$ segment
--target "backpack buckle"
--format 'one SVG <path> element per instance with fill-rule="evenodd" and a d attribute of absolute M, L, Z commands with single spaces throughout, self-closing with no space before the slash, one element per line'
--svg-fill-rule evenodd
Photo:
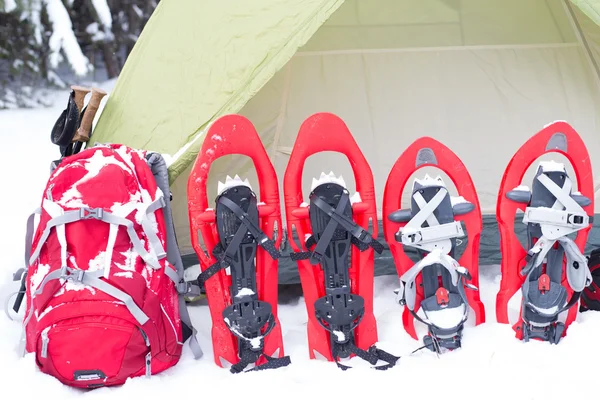
<path fill-rule="evenodd" d="M 83 207 L 85 208 L 80 208 L 79 213 L 80 219 L 102 219 L 104 210 L 101 208 L 96 208 L 90 209 L 92 208 Z"/>

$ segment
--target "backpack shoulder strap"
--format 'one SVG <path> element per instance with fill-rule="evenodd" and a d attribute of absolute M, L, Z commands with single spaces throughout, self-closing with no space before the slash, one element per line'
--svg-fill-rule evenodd
<path fill-rule="evenodd" d="M 201 358 L 203 353 L 196 337 L 197 330 L 193 327 L 189 314 L 185 300 L 185 295 L 192 293 L 196 295 L 200 295 L 200 287 L 184 280 L 184 268 L 176 237 L 170 202 L 171 201 L 168 174 L 168 169 L 165 161 L 161 154 L 152 152 L 148 152 L 146 156 L 146 160 L 153 174 L 158 187 L 163 193 L 164 202 L 163 211 L 166 229 L 167 251 L 167 260 L 176 269 L 165 268 L 165 273 L 174 283 L 179 294 L 179 304 L 181 321 L 184 328 L 183 337 L 184 342 L 189 338 L 190 340 L 189 345 L 195 359 Z"/>

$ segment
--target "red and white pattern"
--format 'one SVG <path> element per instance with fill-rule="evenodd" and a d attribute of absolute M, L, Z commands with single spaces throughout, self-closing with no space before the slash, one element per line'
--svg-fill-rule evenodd
<path fill-rule="evenodd" d="M 181 354 L 182 338 L 177 291 L 173 281 L 165 273 L 166 268 L 174 269 L 163 254 L 166 249 L 166 230 L 162 207 L 147 213 L 147 207 L 163 196 L 145 159 L 146 153 L 119 145 L 96 146 L 63 160 L 48 181 L 42 202 L 40 220 L 33 238 L 32 253 L 37 248 L 49 221 L 70 211 L 85 209 L 99 209 L 132 222 L 136 234 L 148 254 L 145 259 L 136 250 L 125 226 L 92 218 L 56 225 L 41 245 L 39 255 L 31 264 L 28 271 L 27 285 L 26 336 L 26 351 L 35 353 L 40 370 L 55 376 L 64 383 L 80 387 L 121 384 L 129 377 L 147 374 L 146 360 L 151 359 L 150 372 L 155 374 L 176 364 Z M 36 294 L 47 275 L 64 267 L 75 270 L 102 271 L 97 278 L 128 295 L 149 319 L 142 326 L 123 302 L 96 287 L 71 279 L 48 279 L 41 293 Z M 153 248 L 149 235 L 156 237 L 163 248 Z M 99 377 L 84 371 L 101 371 Z M 147 260 L 153 260 L 155 267 L 149 264 Z"/>

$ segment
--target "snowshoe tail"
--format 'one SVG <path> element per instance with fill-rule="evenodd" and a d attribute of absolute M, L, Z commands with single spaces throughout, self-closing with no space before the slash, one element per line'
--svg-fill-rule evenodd
<path fill-rule="evenodd" d="M 373 179 L 369 166 L 344 122 L 336 116 L 328 113 L 320 113 L 309 117 L 301 127 L 287 167 L 284 182 L 289 241 L 294 251 L 290 256 L 297 262 L 309 317 L 308 326 L 309 352 L 311 358 L 317 358 L 317 354 L 345 369 L 350 368 L 338 362 L 342 359 L 357 356 L 367 361 L 377 369 L 386 369 L 395 365 L 399 358 L 374 347 L 377 340 L 376 322 L 373 313 L 373 285 L 374 251 L 381 253 L 384 247 L 374 239 L 377 234 L 377 225 Z M 313 181 L 309 207 L 300 207 L 303 202 L 301 179 L 304 164 L 307 157 L 322 151 L 334 151 L 346 155 L 353 165 L 357 189 L 361 197 L 361 202 L 352 204 L 349 193 L 342 178 L 337 178 L 332 172 Z M 371 220 L 374 231 L 371 235 L 367 230 Z M 302 243 L 296 243 L 295 232 Z"/>
<path fill-rule="evenodd" d="M 229 365 L 232 373 L 283 367 L 290 364 L 289 357 L 283 355 L 283 345 L 281 329 L 277 316 L 277 262 L 281 237 L 273 238 L 276 228 L 281 226 L 277 177 L 254 126 L 243 116 L 227 115 L 214 122 L 209 131 L 188 180 L 188 204 L 193 246 L 199 258 L 202 271 L 198 277 L 198 284 L 205 287 L 213 324 L 212 336 L 215 362 L 222 367 Z M 241 154 L 249 156 L 253 161 L 259 176 L 261 206 L 247 179 L 243 181 L 236 175 L 233 179 L 228 176 L 223 185 L 220 181 L 215 210 L 209 209 L 206 188 L 211 163 L 220 157 L 230 154 Z M 210 255 L 205 252 L 199 241 L 199 230 Z"/>
<path fill-rule="evenodd" d="M 404 306 L 403 315 L 404 328 L 411 337 L 418 341 L 414 320 L 424 323 L 429 331 L 423 340 L 426 348 L 438 352 L 443 348 L 451 350 L 461 347 L 462 331 L 468 316 L 469 306 L 474 312 L 476 326 L 485 321 L 485 311 L 477 290 L 479 284 L 478 263 L 479 241 L 482 225 L 482 219 L 478 197 L 471 178 L 464 164 L 449 148 L 428 136 L 417 140 L 403 152 L 394 165 L 386 182 L 383 205 L 383 225 L 385 238 L 390 248 L 403 288 L 398 291 L 400 304 Z M 453 203 L 442 177 L 432 178 L 427 175 L 422 179 L 415 179 L 410 195 L 410 209 L 400 209 L 404 188 L 414 172 L 427 166 L 438 168 L 448 175 L 457 187 L 459 199 Z M 461 221 L 467 229 L 467 245 L 459 260 L 455 260 L 457 239 L 465 236 Z M 413 262 L 406 252 L 405 246 L 416 250 L 418 262 Z M 421 308 L 423 317 L 417 313 Z"/>
<path fill-rule="evenodd" d="M 578 302 L 584 288 L 591 283 L 592 278 L 583 252 L 593 217 L 594 205 L 593 176 L 588 152 L 581 138 L 568 123 L 560 121 L 547 126 L 527 141 L 515 154 L 508 165 L 503 177 L 498 195 L 497 217 L 500 230 L 502 259 L 501 266 L 502 278 L 496 304 L 496 312 L 498 323 L 509 323 L 508 302 L 520 288 L 523 296 L 519 319 L 513 326 L 517 338 L 525 341 L 535 339 L 557 343 L 566 333 L 568 327 L 576 318 Z M 521 181 L 528 168 L 541 156 L 551 152 L 562 154 L 569 159 L 576 173 L 577 179 L 570 178 L 563 164 L 552 161 L 541 162 L 531 185 L 523 186 Z M 518 209 L 524 211 L 523 223 L 527 225 L 526 249 L 521 245 L 514 231 L 515 218 Z M 568 312 L 564 323 L 558 320 L 562 312 Z M 579 194 L 572 191 L 574 181 L 578 182 Z M 576 231 L 577 235 L 574 241 L 566 236 Z"/>

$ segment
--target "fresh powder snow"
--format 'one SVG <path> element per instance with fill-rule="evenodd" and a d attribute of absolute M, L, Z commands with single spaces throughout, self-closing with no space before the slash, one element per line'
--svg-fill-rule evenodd
<path fill-rule="evenodd" d="M 510 325 L 495 323 L 495 299 L 499 289 L 500 275 L 499 265 L 481 265 L 479 287 L 481 296 L 486 308 L 486 323 L 474 328 L 471 317 L 465 327 L 462 348 L 439 356 L 427 350 L 412 352 L 423 344 L 407 335 L 402 326 L 402 307 L 397 304 L 394 294 L 399 285 L 397 276 L 376 276 L 374 286 L 374 311 L 378 329 L 378 347 L 402 358 L 395 367 L 385 371 L 374 370 L 363 360 L 353 359 L 343 364 L 356 367 L 343 372 L 333 363 L 310 359 L 307 348 L 307 315 L 304 297 L 283 301 L 278 310 L 283 335 L 285 354 L 291 356 L 292 364 L 285 368 L 232 375 L 229 370 L 217 367 L 213 360 L 210 315 L 206 299 L 190 305 L 191 319 L 198 331 L 198 339 L 204 352 L 203 359 L 194 360 L 187 344 L 183 347 L 183 355 L 178 365 L 149 379 L 142 377 L 133 379 L 120 387 L 81 391 L 63 385 L 54 378 L 38 371 L 33 353 L 22 358 L 16 353 L 22 329 L 20 320 L 13 321 L 0 315 L 0 373 L 6 397 L 14 392 L 25 398 L 52 400 L 108 399 L 113 400 L 179 398 L 197 396 L 209 398 L 263 396 L 270 398 L 301 399 L 332 396 L 344 400 L 364 399 L 361 387 L 367 388 L 369 398 L 382 399 L 394 394 L 409 398 L 442 398 L 446 400 L 478 400 L 492 396 L 502 399 L 527 400 L 592 399 L 597 397 L 597 388 L 582 378 L 581 372 L 593 357 L 593 346 L 600 331 L 600 313 L 589 312 L 581 314 L 558 345 L 535 341 L 524 343 L 516 339 Z M 3 253 L 0 268 L 0 297 L 4 299 L 19 288 L 19 283 L 11 281 L 13 272 L 23 266 L 25 223 L 29 214 L 40 205 L 51 162 L 59 157 L 58 148 L 50 143 L 48 133 L 65 105 L 66 91 L 56 94 L 55 106 L 45 109 L 0 111 L 0 130 L 3 140 L 0 151 L 4 165 L 11 167 L 2 169 L 2 182 L 9 194 L 1 197 L 2 225 L 0 232 Z M 518 292 L 510 306 L 511 323 L 517 320 L 520 298 Z M 421 324 L 417 324 L 419 339 L 426 333 Z M 22 319 L 24 310 L 17 316 Z"/>
<path fill-rule="evenodd" d="M 542 169 L 543 172 L 566 172 L 565 165 L 562 163 L 556 162 L 552 160 L 548 160 L 550 161 L 541 161 L 539 164 Z"/>

